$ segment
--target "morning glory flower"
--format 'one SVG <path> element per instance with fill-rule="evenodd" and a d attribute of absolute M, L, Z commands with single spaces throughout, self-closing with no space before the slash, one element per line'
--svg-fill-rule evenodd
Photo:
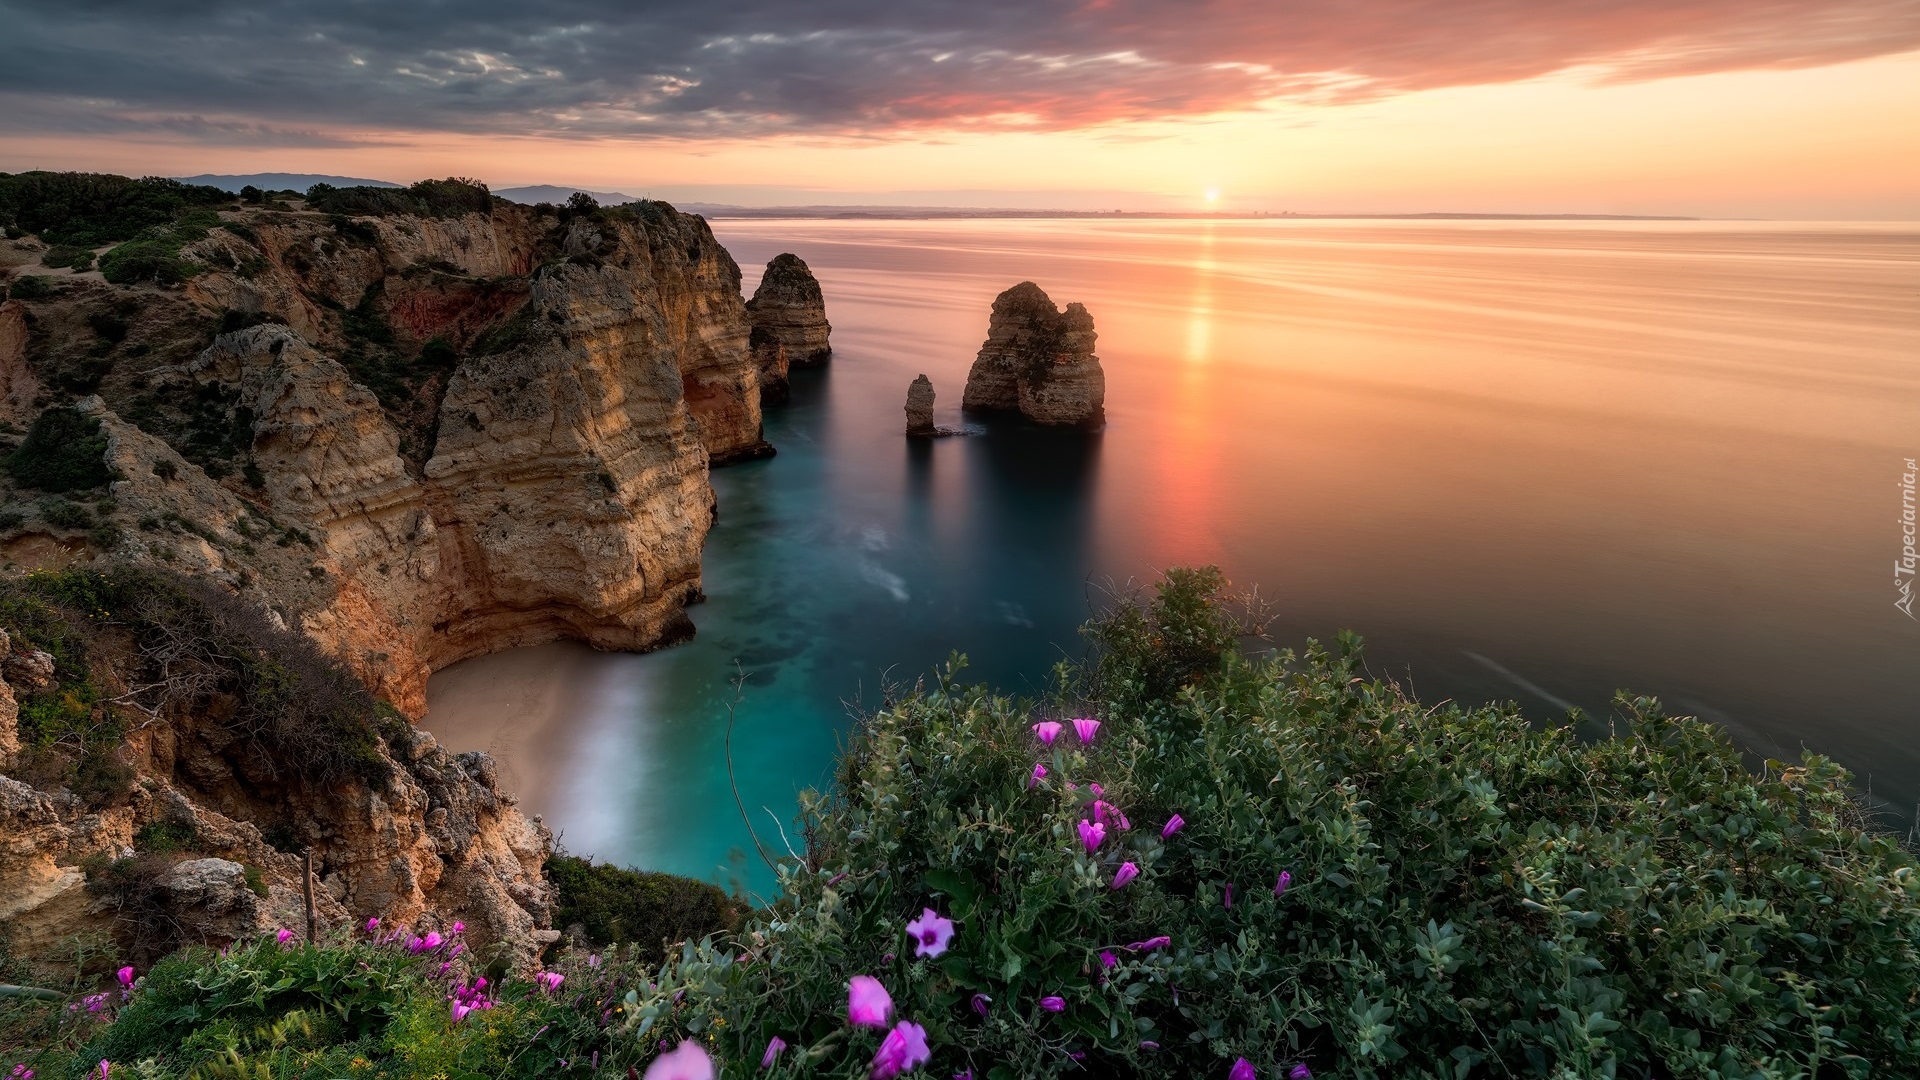
<path fill-rule="evenodd" d="M 1117 890 L 1124 887 L 1138 876 L 1139 870 L 1135 863 L 1129 861 L 1123 863 L 1115 873 L 1111 888 Z"/>
<path fill-rule="evenodd" d="M 884 1038 L 870 1067 L 869 1080 L 887 1080 L 927 1063 L 931 1057 L 924 1028 L 917 1024 L 903 1020 L 894 1026 Z"/>
<path fill-rule="evenodd" d="M 1043 721 L 1032 726 L 1032 730 L 1042 745 L 1051 745 L 1055 740 L 1063 728 L 1062 724 L 1056 721 Z"/>
<path fill-rule="evenodd" d="M 870 976 L 861 975 L 852 977 L 849 987 L 848 1021 L 855 1026 L 885 1028 L 889 1023 L 893 1009 L 893 1004 L 887 991 L 878 980 Z"/>
<path fill-rule="evenodd" d="M 124 987 L 130 988 L 133 984 L 135 980 L 135 968 L 131 966 L 124 966 L 117 970 L 116 976 L 119 983 Z"/>
<path fill-rule="evenodd" d="M 1028 785 L 1029 790 L 1038 784 L 1047 774 L 1047 770 L 1043 764 L 1035 763 Z"/>
<path fill-rule="evenodd" d="M 1274 895 L 1277 897 L 1284 895 L 1291 883 L 1291 876 L 1289 871 L 1281 871 L 1278 876 L 1274 888 Z"/>
<path fill-rule="evenodd" d="M 1091 853 L 1096 851 L 1104 841 L 1106 830 L 1103 824 L 1092 822 L 1082 819 L 1077 826 L 1081 840 L 1087 852 Z"/>
<path fill-rule="evenodd" d="M 366 922 L 363 929 L 369 934 L 373 934 L 377 932 L 380 925 L 380 921 L 378 917 L 371 917 Z"/>
<path fill-rule="evenodd" d="M 1156 1051 L 1160 1049 L 1160 1044 L 1155 1041 L 1149 1040 L 1142 1040 L 1139 1044 L 1139 1049 L 1146 1051 Z"/>
<path fill-rule="evenodd" d="M 564 980 L 564 976 L 558 972 L 542 971 L 534 975 L 534 980 L 542 992 L 551 994 L 556 992 Z"/>
<path fill-rule="evenodd" d="M 772 1068 L 780 1055 L 788 1045 L 780 1036 L 773 1036 L 768 1043 L 759 1066 L 764 1070 Z"/>
<path fill-rule="evenodd" d="M 1296 1063 L 1289 1071 L 1288 1076 L 1288 1080 L 1311 1080 L 1313 1074 L 1309 1068 L 1305 1063 Z"/>
<path fill-rule="evenodd" d="M 1227 909 L 1231 909 L 1233 896 L 1233 886 L 1230 882 L 1225 885 L 1223 895 L 1223 907 Z"/>
<path fill-rule="evenodd" d="M 992 999 L 984 993 L 974 993 L 971 998 L 971 1007 L 977 1014 L 983 1018 L 987 1016 Z"/>
<path fill-rule="evenodd" d="M 693 1040 L 685 1040 L 671 1051 L 656 1058 L 649 1066 L 644 1075 L 644 1080 L 714 1080 L 715 1072 L 711 1059 L 701 1045 Z"/>
<path fill-rule="evenodd" d="M 1103 969 L 1110 969 L 1117 965 L 1118 961 L 1117 956 L 1112 952 L 1108 950 L 1102 950 L 1099 954 L 1099 958 Z"/>
<path fill-rule="evenodd" d="M 1163 840 L 1168 839 L 1185 827 L 1185 820 L 1176 812 L 1170 818 L 1165 825 L 1161 833 Z"/>
<path fill-rule="evenodd" d="M 283 928 L 277 931 L 275 937 L 278 944 L 285 946 L 291 942 L 294 936 L 293 932 L 287 929 Z"/>
<path fill-rule="evenodd" d="M 1229 1080 L 1256 1080 L 1257 1074 L 1251 1063 L 1246 1058 L 1237 1058 L 1229 1072 Z"/>
<path fill-rule="evenodd" d="M 924 908 L 921 917 L 907 924 L 907 931 L 915 942 L 916 956 L 938 957 L 945 952 L 954 933 L 953 921 L 940 916 L 932 908 Z"/>
<path fill-rule="evenodd" d="M 1072 721 L 1077 737 L 1084 744 L 1092 743 L 1102 723 L 1096 719 L 1086 718 L 1077 718 Z"/>
<path fill-rule="evenodd" d="M 1128 944 L 1125 948 L 1131 951 L 1151 951 L 1168 946 L 1171 942 L 1170 936 L 1163 935 Z"/>
<path fill-rule="evenodd" d="M 1050 995 L 1040 999 L 1039 1004 L 1040 1008 L 1051 1013 L 1059 1013 L 1064 1011 L 1066 1004 L 1062 996 Z"/>

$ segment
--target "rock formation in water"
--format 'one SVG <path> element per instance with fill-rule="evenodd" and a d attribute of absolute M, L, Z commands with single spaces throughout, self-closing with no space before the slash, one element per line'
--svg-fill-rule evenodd
<path fill-rule="evenodd" d="M 829 338 L 831 328 L 826 319 L 823 296 L 819 284 L 804 261 L 789 252 L 770 260 L 752 299 L 745 304 L 752 327 L 750 347 L 760 373 L 763 401 L 782 401 L 788 397 L 788 373 L 791 367 L 817 366 L 826 362 L 831 353 Z"/>
<path fill-rule="evenodd" d="M 1038 424 L 1096 429 L 1104 423 L 1104 373 L 1093 351 L 1096 337 L 1092 317 L 1080 303 L 1070 303 L 1062 313 L 1043 290 L 1031 282 L 1023 282 L 1001 293 L 993 304 L 988 335 L 972 367 L 963 394 L 964 410 L 1017 411 Z"/>
<path fill-rule="evenodd" d="M 905 410 L 907 420 L 906 434 L 910 436 L 933 436 L 936 430 L 932 420 L 935 392 L 930 379 L 924 373 L 919 375 L 910 385 L 907 395 Z"/>
<path fill-rule="evenodd" d="M 183 288 L 63 278 L 55 295 L 0 307 L 0 402 L 22 426 L 47 406 L 76 401 L 104 426 L 119 539 L 36 515 L 34 494 L 0 491 L 29 510 L 0 540 L 0 559 L 24 567 L 102 558 L 191 569 L 230 583 L 340 655 L 406 714 L 422 714 L 426 674 L 465 657 L 564 637 L 631 651 L 672 643 L 692 632 L 683 608 L 700 596 L 700 553 L 714 510 L 708 466 L 771 452 L 761 436 L 760 389 L 737 267 L 701 220 L 656 202 L 584 213 L 495 203 L 490 214 L 351 216 L 238 209 L 181 251 L 193 273 Z"/>

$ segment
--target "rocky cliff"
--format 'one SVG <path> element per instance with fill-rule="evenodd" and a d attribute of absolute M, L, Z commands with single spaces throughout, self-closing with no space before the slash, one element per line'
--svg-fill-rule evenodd
<path fill-rule="evenodd" d="M 906 434 L 910 436 L 930 436 L 934 434 L 933 412 L 935 392 L 930 380 L 923 372 L 910 384 L 905 405 L 906 421 Z"/>
<path fill-rule="evenodd" d="M 1104 424 L 1104 373 L 1093 350 L 1096 338 L 1092 317 L 1080 303 L 1070 303 L 1063 313 L 1035 283 L 1025 281 L 1001 293 L 993 304 L 987 336 L 970 371 L 961 402 L 966 410 L 1017 411 L 1038 424 L 1093 429 Z"/>
<path fill-rule="evenodd" d="M 793 367 L 817 366 L 826 362 L 831 354 L 829 339 L 831 328 L 826 319 L 822 290 L 807 264 L 797 256 L 786 252 L 769 261 L 754 295 L 745 305 L 752 325 L 750 344 L 761 378 L 765 401 L 785 400 L 788 394 L 788 372 Z"/>
<path fill-rule="evenodd" d="M 771 452 L 761 437 L 760 388 L 737 267 L 701 220 L 657 203 L 583 212 L 495 204 L 489 214 L 367 216 L 264 210 L 227 211 L 180 253 L 197 271 L 183 288 L 107 285 L 96 274 L 55 276 L 56 294 L 0 307 L 0 403 L 22 424 L 43 407 L 79 399 L 106 434 L 119 536 L 49 520 L 33 491 L 16 491 L 22 513 L 0 550 L 15 565 L 63 565 L 77 557 L 192 566 L 234 584 L 340 655 L 408 715 L 421 714 L 427 672 L 465 657 L 564 636 L 629 651 L 670 643 L 692 632 L 683 608 L 700 596 L 700 551 L 713 514 L 708 466 Z"/>

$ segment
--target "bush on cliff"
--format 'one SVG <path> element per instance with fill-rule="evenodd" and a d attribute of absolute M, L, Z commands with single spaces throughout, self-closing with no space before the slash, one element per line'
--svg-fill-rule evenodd
<path fill-rule="evenodd" d="M 212 186 L 190 185 L 160 177 L 131 178 L 109 174 L 33 171 L 0 177 L 0 221 L 39 235 L 49 243 L 90 247 L 131 239 L 143 230 L 171 222 L 184 212 L 232 203 L 233 196 Z"/>
<path fill-rule="evenodd" d="M 546 875 L 556 894 L 554 924 L 563 931 L 577 932 L 593 945 L 631 944 L 633 956 L 646 963 L 659 963 L 666 955 L 663 945 L 702 938 L 732 929 L 741 913 L 724 891 L 710 884 L 670 874 L 632 870 L 559 853 L 546 862 Z"/>
<path fill-rule="evenodd" d="M 423 180 L 404 188 L 383 188 L 367 186 L 338 187 L 324 183 L 313 185 L 306 194 L 308 208 L 319 212 L 351 216 L 398 216 L 451 217 L 474 213 L 490 214 L 495 200 L 484 182 L 465 178 L 449 178 L 442 180 Z"/>
<path fill-rule="evenodd" d="M 5 460 L 6 471 L 17 481 L 27 486 L 54 493 L 98 488 L 114 477 L 105 462 L 107 444 L 99 421 L 71 407 L 63 406 L 47 409 L 35 418 L 22 442 Z"/>

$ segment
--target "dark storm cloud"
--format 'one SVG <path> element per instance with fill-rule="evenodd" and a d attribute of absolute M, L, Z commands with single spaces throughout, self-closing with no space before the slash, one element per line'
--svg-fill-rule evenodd
<path fill-rule="evenodd" d="M 857 136 L 927 128 L 1071 127 L 1112 120 L 1178 116 L 1244 106 L 1273 96 L 1347 101 L 1414 89 L 1518 80 L 1580 65 L 1601 65 L 1610 80 L 1743 68 L 1808 66 L 1920 48 L 1920 0 L 1835 0 L 1784 4 L 1753 0 L 1428 0 L 1147 3 L 1142 0 L 1048 3 L 1031 0 L 705 0 L 701 2 L 414 0 L 191 3 L 180 0 L 0 0 L 0 131 L 170 130 L 195 140 L 328 145 L 333 130 L 612 135 L 748 135 L 787 131 Z"/>

